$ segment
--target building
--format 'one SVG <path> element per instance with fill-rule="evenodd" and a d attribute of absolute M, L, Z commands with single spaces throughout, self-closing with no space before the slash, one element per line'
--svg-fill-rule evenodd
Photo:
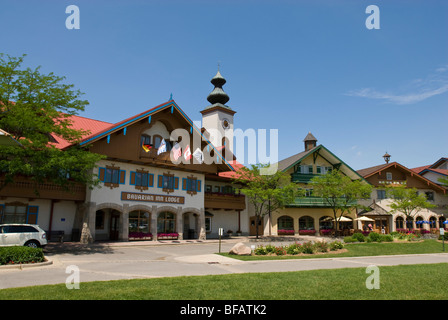
<path fill-rule="evenodd" d="M 442 183 L 439 179 L 448 179 L 448 158 L 442 157 L 433 164 L 415 168 L 411 169 L 413 171 L 419 174 L 429 180 L 435 183 L 443 186 L 448 187 L 447 185 Z"/>
<path fill-rule="evenodd" d="M 235 112 L 224 104 L 230 99 L 222 89 L 225 80 L 219 72 L 211 81 L 215 88 L 207 98 L 211 105 L 202 110 L 204 128 L 198 128 L 179 106 L 171 100 L 114 124 L 77 116 L 72 117 L 73 127 L 90 130 L 90 134 L 82 139 L 79 145 L 89 147 L 91 151 L 105 156 L 92 172 L 100 180 L 100 186 L 91 190 L 82 185 L 77 185 L 69 190 L 50 184 L 37 185 L 38 195 L 33 191 L 37 188 L 29 179 L 19 178 L 0 191 L 0 222 L 22 222 L 38 224 L 51 235 L 56 232 L 64 234 L 64 239 L 87 243 L 99 240 L 119 240 L 196 239 L 217 236 L 219 227 L 236 232 L 247 228 L 248 222 L 244 195 L 236 194 L 230 184 L 231 180 L 225 173 L 232 172 L 237 163 L 232 155 L 229 161 L 223 156 L 227 149 L 232 150 L 227 140 L 232 141 L 233 119 Z M 64 150 L 73 146 L 54 135 L 56 147 Z M 220 132 L 225 139 L 211 143 L 215 131 Z"/>
<path fill-rule="evenodd" d="M 291 181 L 300 185 L 300 187 L 306 190 L 306 197 L 299 197 L 292 203 L 287 206 L 272 213 L 270 217 L 265 217 L 263 231 L 265 235 L 269 234 L 278 235 L 291 232 L 302 234 L 314 234 L 327 232 L 334 227 L 334 215 L 332 210 L 323 198 L 313 196 L 312 189 L 309 184 L 312 178 L 326 173 L 336 169 L 353 180 L 363 179 L 360 175 L 323 145 L 317 145 L 317 139 L 310 133 L 304 138 L 304 151 L 298 153 L 279 162 L 278 169 L 291 175 Z M 352 213 L 344 217 L 339 224 L 339 228 L 347 230 L 356 228 L 357 222 L 356 209 Z"/>
<path fill-rule="evenodd" d="M 371 222 L 374 231 L 380 232 L 384 226 L 386 233 L 404 229 L 435 229 L 441 227 L 445 218 L 444 213 L 448 204 L 448 198 L 446 195 L 446 189 L 403 165 L 396 162 L 389 163 L 390 155 L 386 154 L 385 157 L 386 162 L 383 164 L 363 169 L 356 171 L 373 186 L 375 186 L 370 199 L 363 202 L 364 205 L 369 206 L 371 210 L 362 212 L 362 215 L 374 220 Z M 393 212 L 389 205 L 393 202 L 388 197 L 386 190 L 386 186 L 404 186 L 410 188 L 415 188 L 420 193 L 424 193 L 428 201 L 438 207 L 431 209 L 424 209 L 417 213 L 414 218 L 408 217 L 403 213 L 399 212 Z M 423 223 L 420 221 L 427 221 L 430 223 Z"/>

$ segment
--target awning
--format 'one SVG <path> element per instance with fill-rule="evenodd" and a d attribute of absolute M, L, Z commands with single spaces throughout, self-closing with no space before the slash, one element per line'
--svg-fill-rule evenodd
<path fill-rule="evenodd" d="M 355 220 L 364 221 L 374 221 L 376 220 L 366 217 L 363 216 L 363 217 L 356 218 Z"/>

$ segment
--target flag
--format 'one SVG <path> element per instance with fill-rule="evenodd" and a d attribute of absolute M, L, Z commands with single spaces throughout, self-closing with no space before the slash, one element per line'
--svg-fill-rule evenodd
<path fill-rule="evenodd" d="M 201 148 L 197 148 L 193 154 L 194 158 L 201 164 L 203 163 L 203 152 L 199 149 Z"/>
<path fill-rule="evenodd" d="M 149 152 L 152 147 L 151 145 L 146 144 L 142 144 L 142 147 L 145 152 Z"/>
<path fill-rule="evenodd" d="M 189 145 L 187 145 L 186 149 L 185 147 L 184 156 L 185 160 L 189 161 L 191 158 L 191 154 Z"/>
<path fill-rule="evenodd" d="M 166 152 L 166 143 L 164 139 L 163 138 L 158 149 L 157 154 L 158 155 L 159 155 L 164 152 Z"/>
<path fill-rule="evenodd" d="M 175 161 L 179 160 L 178 159 L 182 154 L 181 148 L 179 144 L 179 143 L 175 142 L 177 143 L 173 146 L 172 153 L 172 155 Z"/>

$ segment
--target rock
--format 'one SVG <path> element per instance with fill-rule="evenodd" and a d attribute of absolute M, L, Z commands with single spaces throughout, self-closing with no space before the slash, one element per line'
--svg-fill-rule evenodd
<path fill-rule="evenodd" d="M 242 243 L 241 242 L 234 245 L 229 252 L 229 254 L 240 255 L 251 255 L 252 253 L 251 248 L 250 248 Z"/>

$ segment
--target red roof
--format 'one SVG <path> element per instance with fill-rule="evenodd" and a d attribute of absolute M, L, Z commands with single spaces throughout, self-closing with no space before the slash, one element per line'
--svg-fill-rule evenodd
<path fill-rule="evenodd" d="M 230 178 L 236 178 L 240 169 L 244 167 L 244 165 L 243 165 L 236 160 L 233 160 L 229 161 L 229 163 L 234 169 L 236 171 L 228 171 L 219 173 L 220 178 L 221 177 Z"/>
<path fill-rule="evenodd" d="M 82 137 L 83 139 L 91 135 L 96 134 L 101 131 L 111 126 L 112 124 L 107 122 L 91 119 L 75 115 L 71 115 L 70 119 L 72 122 L 72 128 L 77 130 L 81 129 L 91 131 L 87 136 Z M 64 139 L 55 135 L 52 136 L 56 141 L 56 147 L 60 149 L 66 148 L 72 144 Z"/>

